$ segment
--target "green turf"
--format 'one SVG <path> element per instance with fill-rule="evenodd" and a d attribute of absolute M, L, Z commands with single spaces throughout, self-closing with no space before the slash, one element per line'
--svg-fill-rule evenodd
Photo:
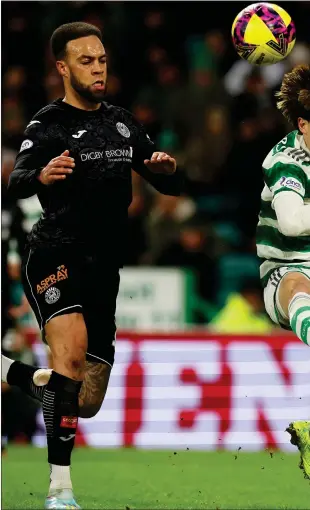
<path fill-rule="evenodd" d="M 177 451 L 145 451 L 129 449 L 117 450 L 97 450 L 80 448 L 74 452 L 72 475 L 77 502 L 85 509 L 158 509 L 303 509 L 310 509 L 310 486 L 298 468 L 298 455 L 292 454 L 275 453 L 272 457 L 268 452 L 252 453 L 244 453 L 240 451 L 235 460 L 235 452 L 207 452 Z M 2 460 L 2 509 L 27 509 L 42 508 L 48 485 L 49 470 L 46 461 L 46 450 L 25 447 L 9 447 L 7 456 Z"/>

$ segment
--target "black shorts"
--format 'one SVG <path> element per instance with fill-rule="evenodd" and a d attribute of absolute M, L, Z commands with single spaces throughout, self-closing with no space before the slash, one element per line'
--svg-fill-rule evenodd
<path fill-rule="evenodd" d="M 35 314 L 44 339 L 44 327 L 53 317 L 70 313 L 83 313 L 88 335 L 87 360 L 92 361 L 105 362 L 112 366 L 114 362 L 116 329 L 115 318 L 116 300 L 119 288 L 119 267 L 109 264 L 99 255 L 87 256 L 75 247 L 63 245 L 58 248 L 45 248 L 27 249 L 22 261 L 22 278 L 25 294 Z"/>

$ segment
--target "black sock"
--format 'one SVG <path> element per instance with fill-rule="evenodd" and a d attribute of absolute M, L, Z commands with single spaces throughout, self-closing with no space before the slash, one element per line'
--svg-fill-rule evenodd
<path fill-rule="evenodd" d="M 23 363 L 18 361 L 14 361 L 10 367 L 8 371 L 7 377 L 7 381 L 9 385 L 17 386 L 23 391 L 30 396 L 42 402 L 43 400 L 43 396 L 46 386 L 42 386 L 38 387 L 33 382 L 33 376 L 35 372 L 38 368 Z"/>
<path fill-rule="evenodd" d="M 46 429 L 48 449 L 48 463 L 62 466 L 66 466 L 70 465 L 71 453 L 73 449 L 78 418 L 79 410 L 78 397 L 82 382 L 76 381 L 57 373 L 53 371 L 49 381 L 44 392 L 43 401 L 43 413 Z"/>

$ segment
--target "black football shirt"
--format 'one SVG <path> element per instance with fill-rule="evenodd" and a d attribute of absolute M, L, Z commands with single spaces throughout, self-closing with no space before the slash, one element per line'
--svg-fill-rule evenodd
<path fill-rule="evenodd" d="M 127 110 L 103 102 L 97 111 L 87 111 L 76 108 L 58 99 L 39 111 L 33 118 L 25 130 L 25 139 L 17 156 L 14 169 L 10 177 L 9 192 L 14 198 L 24 198 L 37 194 L 43 209 L 42 217 L 34 226 L 28 237 L 28 242 L 31 247 L 50 247 L 68 243 L 81 247 L 90 253 L 100 251 L 121 265 L 124 251 L 128 242 L 127 237 L 128 208 L 132 199 L 131 170 L 132 168 L 160 192 L 169 195 L 180 195 L 182 186 L 182 178 L 178 169 L 174 175 L 155 174 L 149 171 L 144 164 L 144 159 L 149 159 L 156 149 L 145 130 Z M 75 159 L 75 166 L 72 174 L 67 175 L 66 179 L 47 186 L 38 181 L 38 175 L 51 159 L 61 155 L 65 150 L 69 150 L 69 156 Z"/>

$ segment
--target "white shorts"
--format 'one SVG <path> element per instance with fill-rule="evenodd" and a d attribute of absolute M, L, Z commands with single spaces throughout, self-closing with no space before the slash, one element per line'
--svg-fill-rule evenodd
<path fill-rule="evenodd" d="M 280 304 L 279 299 L 279 292 L 280 284 L 283 278 L 287 273 L 292 272 L 300 272 L 305 276 L 310 279 L 310 268 L 302 268 L 294 266 L 283 266 L 274 270 L 270 276 L 267 284 L 264 290 L 264 301 L 266 310 L 269 316 L 273 322 L 279 325 L 285 329 L 291 329 L 289 319 L 284 312 Z"/>

